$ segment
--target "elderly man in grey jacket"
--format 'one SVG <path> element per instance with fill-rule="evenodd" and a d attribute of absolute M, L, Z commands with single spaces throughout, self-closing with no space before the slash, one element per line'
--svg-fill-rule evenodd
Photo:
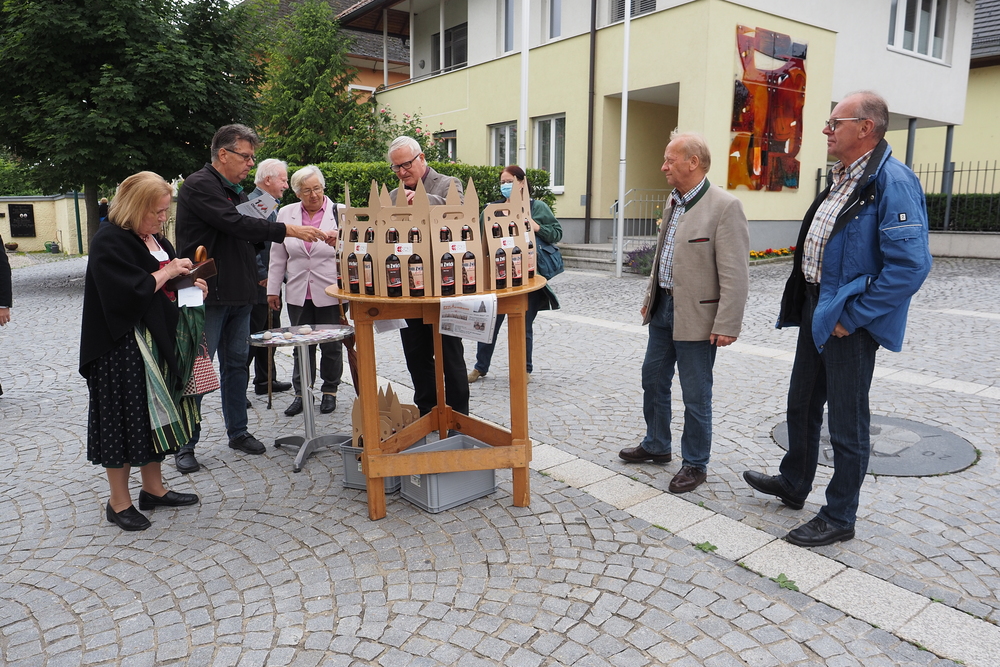
<path fill-rule="evenodd" d="M 412 203 L 414 189 L 418 181 L 422 181 L 431 204 L 444 204 L 451 184 L 456 184 L 459 195 L 465 197 L 460 180 L 440 174 L 429 166 L 418 142 L 411 137 L 401 136 L 391 143 L 387 155 L 392 169 L 399 177 L 408 202 Z M 432 326 L 423 323 L 423 319 L 408 319 L 406 328 L 400 330 L 401 340 L 408 370 L 414 387 L 414 402 L 422 415 L 427 414 L 436 404 L 436 389 L 433 336 Z M 470 394 L 462 338 L 444 335 L 442 340 L 446 403 L 457 412 L 468 415 Z M 397 200 L 398 187 L 389 194 L 394 204 Z"/>
<path fill-rule="evenodd" d="M 681 447 L 684 463 L 667 488 L 674 494 L 695 490 L 706 479 L 711 447 L 713 369 L 717 348 L 732 344 L 740 333 L 748 293 L 749 227 L 739 199 L 709 183 L 707 176 L 711 158 L 704 138 L 694 133 L 679 133 L 675 130 L 665 151 L 662 171 L 673 191 L 663 217 L 656 248 L 656 260 L 641 313 L 650 331 L 642 372 L 646 434 L 640 445 L 621 450 L 619 457 L 627 462 L 671 462 L 671 384 L 676 366 L 679 375 L 685 411 Z"/>

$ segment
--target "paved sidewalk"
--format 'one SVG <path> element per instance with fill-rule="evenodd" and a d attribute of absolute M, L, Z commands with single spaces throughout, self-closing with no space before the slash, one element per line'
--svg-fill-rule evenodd
<path fill-rule="evenodd" d="M 76 369 L 85 258 L 16 268 L 14 321 L 0 332 L 0 431 L 6 454 L 0 464 L 0 665 L 199 665 L 894 665 L 1000 665 L 1000 495 L 994 483 L 1000 394 L 1000 262 L 940 259 L 914 304 L 903 354 L 881 353 L 872 395 L 872 412 L 934 425 L 969 440 L 982 453 L 979 462 L 961 473 L 931 478 L 869 477 L 863 489 L 856 540 L 806 551 L 777 539 L 818 510 L 829 471 L 822 469 L 805 511 L 795 512 L 748 489 L 739 475 L 747 467 L 775 472 L 781 453 L 769 435 L 782 416 L 795 332 L 773 330 L 777 299 L 789 265 L 754 266 L 745 333 L 717 361 L 713 459 L 707 484 L 681 497 L 665 492 L 678 463 L 629 465 L 617 459 L 618 448 L 637 443 L 643 431 L 639 371 L 646 338 L 637 318 L 644 280 L 568 271 L 553 282 L 564 308 L 536 319 L 534 372 L 529 389 L 534 452 L 531 507 L 512 508 L 509 471 L 500 471 L 498 493 L 434 516 L 390 495 L 386 520 L 368 521 L 363 492 L 343 488 L 340 456 L 319 451 L 299 474 L 291 473 L 292 453 L 270 448 L 264 456 L 248 457 L 227 448 L 216 394 L 205 400 L 204 469 L 187 478 L 164 466 L 171 487 L 203 496 L 198 508 L 151 511 L 152 529 L 124 534 L 102 517 L 108 489 L 103 473 L 85 460 L 87 390 Z M 472 413 L 502 424 L 507 419 L 505 332 L 489 375 L 472 386 Z M 252 396 L 251 429 L 263 440 L 301 428 L 300 419 L 283 417 L 288 395 L 276 395 L 274 410 L 265 410 L 266 397 Z M 378 335 L 379 373 L 405 395 L 408 379 L 396 334 Z M 346 385 L 335 413 L 317 417 L 322 432 L 347 432 L 352 389 Z M 278 354 L 279 377 L 291 376 L 290 356 Z M 800 592 L 778 586 L 782 573 Z M 466 345 L 470 369 L 475 345 Z"/>

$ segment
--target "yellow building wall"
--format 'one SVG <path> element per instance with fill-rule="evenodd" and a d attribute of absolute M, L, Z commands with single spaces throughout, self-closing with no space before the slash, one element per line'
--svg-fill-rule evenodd
<path fill-rule="evenodd" d="M 808 44 L 806 101 L 804 111 L 805 135 L 800 156 L 800 188 L 781 192 L 737 190 L 750 220 L 798 220 L 814 198 L 816 170 L 826 164 L 826 142 L 820 130 L 829 113 L 832 85 L 835 35 L 828 31 L 720 0 L 700 0 L 632 20 L 629 85 L 631 91 L 678 83 L 681 91 L 678 108 L 630 101 L 626 188 L 666 187 L 659 169 L 668 135 L 675 126 L 706 135 L 714 161 L 708 178 L 718 185 L 726 182 L 734 80 L 737 75 L 736 28 L 739 23 L 781 32 Z M 380 93 L 379 99 L 391 105 L 395 114 L 418 111 L 432 130 L 457 130 L 459 160 L 472 164 L 490 163 L 490 125 L 519 119 L 520 53 L 489 62 Z M 556 197 L 559 217 L 582 218 L 585 210 L 580 198 L 586 191 L 589 34 L 533 48 L 530 53 L 529 115 L 532 119 L 555 113 L 566 113 L 566 193 Z M 591 216 L 605 218 L 618 193 L 620 99 L 609 96 L 621 94 L 623 23 L 598 30 L 595 84 L 594 199 Z M 529 139 L 529 160 L 536 154 Z"/>
<path fill-rule="evenodd" d="M 991 67 L 976 68 L 969 71 L 965 116 L 962 124 L 955 126 L 953 133 L 952 158 L 958 169 L 962 163 L 987 163 L 991 165 L 1000 159 L 1000 110 L 1000 65 Z M 943 165 L 946 139 L 946 127 L 917 129 L 913 163 L 915 167 L 935 165 L 938 170 Z M 892 147 L 894 156 L 903 161 L 907 150 L 907 131 L 888 132 L 886 138 Z"/>

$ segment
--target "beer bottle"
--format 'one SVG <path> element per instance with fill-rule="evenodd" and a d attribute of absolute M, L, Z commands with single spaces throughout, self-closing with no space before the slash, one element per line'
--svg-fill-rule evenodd
<path fill-rule="evenodd" d="M 364 277 L 365 293 L 367 295 L 375 295 L 373 258 L 370 253 L 366 253 L 362 259 Z"/>
<path fill-rule="evenodd" d="M 424 273 L 422 259 L 418 254 L 414 254 L 409 257 L 408 264 L 408 273 L 409 293 L 411 297 L 424 297 Z"/>
<path fill-rule="evenodd" d="M 357 243 L 359 240 L 359 236 L 358 229 L 355 227 L 350 230 L 349 237 L 349 243 Z"/>
<path fill-rule="evenodd" d="M 393 227 L 389 227 L 386 232 L 386 244 L 395 244 L 399 243 L 399 236 L 398 231 Z"/>
<path fill-rule="evenodd" d="M 518 228 L 517 224 L 513 221 L 511 221 L 508 226 L 508 236 L 512 237 L 516 237 L 518 233 Z"/>
<path fill-rule="evenodd" d="M 446 252 L 442 255 L 440 264 L 441 286 L 441 292 L 443 296 L 450 296 L 455 294 L 455 263 L 453 255 L 449 252 Z"/>
<path fill-rule="evenodd" d="M 386 259 L 385 265 L 387 282 L 386 284 L 387 294 L 390 297 L 397 297 L 402 296 L 401 263 L 397 255 L 391 253 Z"/>
<path fill-rule="evenodd" d="M 364 237 L 365 243 L 374 243 L 375 239 L 375 233 L 373 228 L 369 226 L 366 230 Z"/>
<path fill-rule="evenodd" d="M 476 292 L 476 285 L 477 281 L 476 270 L 476 259 L 475 254 L 468 249 L 463 255 L 462 266 L 463 294 L 471 294 Z"/>
<path fill-rule="evenodd" d="M 536 269 L 536 259 L 535 246 L 529 237 L 527 245 L 527 272 L 529 281 L 534 278 Z"/>
<path fill-rule="evenodd" d="M 460 237 L 462 241 L 470 241 L 474 239 L 473 231 L 469 225 L 464 225 L 461 229 Z"/>
<path fill-rule="evenodd" d="M 492 227 L 491 231 L 493 238 L 502 238 L 502 229 L 501 225 L 497 222 L 495 222 Z"/>
<path fill-rule="evenodd" d="M 505 289 L 507 285 L 506 276 L 506 251 L 502 248 L 498 248 L 495 254 L 495 289 Z"/>
<path fill-rule="evenodd" d="M 348 256 L 347 260 L 348 272 L 348 281 L 350 293 L 359 294 L 360 290 L 358 263 L 357 255 L 352 251 Z"/>
<path fill-rule="evenodd" d="M 412 227 L 408 233 L 408 243 L 421 243 L 421 233 L 419 227 Z"/>
<path fill-rule="evenodd" d="M 449 242 L 453 240 L 451 231 L 449 227 L 442 227 L 439 232 L 440 236 L 440 241 L 445 242 Z"/>
<path fill-rule="evenodd" d="M 516 245 L 511 252 L 511 287 L 522 286 L 522 250 Z"/>

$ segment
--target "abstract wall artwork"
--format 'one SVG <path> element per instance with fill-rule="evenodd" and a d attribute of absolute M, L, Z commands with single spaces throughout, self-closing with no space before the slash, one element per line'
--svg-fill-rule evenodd
<path fill-rule="evenodd" d="M 741 69 L 735 81 L 728 176 L 728 189 L 744 186 L 752 190 L 780 191 L 784 188 L 798 188 L 800 164 L 797 158 L 802 138 L 802 120 L 806 83 L 805 64 L 807 45 L 793 40 L 787 35 L 764 29 L 738 25 L 737 30 L 737 50 Z"/>

